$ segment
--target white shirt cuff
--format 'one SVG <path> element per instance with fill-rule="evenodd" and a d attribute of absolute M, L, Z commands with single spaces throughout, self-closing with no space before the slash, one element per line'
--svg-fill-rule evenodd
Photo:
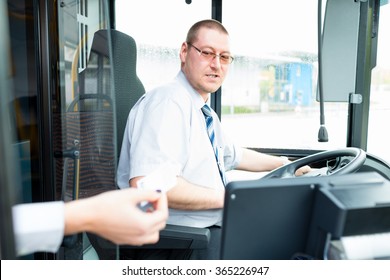
<path fill-rule="evenodd" d="M 50 252 L 55 253 L 59 248 L 62 242 L 64 234 L 64 201 L 53 201 L 55 202 L 36 203 L 32 203 L 16 205 L 12 207 L 13 219 L 13 223 L 15 238 L 16 251 L 18 256 L 29 254 L 36 252 Z"/>

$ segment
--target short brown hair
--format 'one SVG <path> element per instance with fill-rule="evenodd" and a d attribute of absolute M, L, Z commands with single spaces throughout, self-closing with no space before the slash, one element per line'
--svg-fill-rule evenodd
<path fill-rule="evenodd" d="M 195 23 L 189 30 L 187 34 L 186 42 L 193 42 L 197 39 L 198 32 L 201 28 L 205 27 L 205 28 L 217 30 L 224 34 L 229 35 L 227 30 L 225 28 L 219 21 L 212 19 L 205 19 L 207 20 L 202 20 Z"/>

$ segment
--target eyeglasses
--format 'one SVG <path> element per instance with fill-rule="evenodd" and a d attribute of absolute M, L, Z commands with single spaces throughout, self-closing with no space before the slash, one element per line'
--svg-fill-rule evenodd
<path fill-rule="evenodd" d="M 199 55 L 210 61 L 216 58 L 217 57 L 219 57 L 221 65 L 222 64 L 229 64 L 233 62 L 234 58 L 234 57 L 227 54 L 217 54 L 209 51 L 201 50 L 192 44 L 188 42 L 187 43 L 188 45 L 192 47 L 199 52 Z"/>

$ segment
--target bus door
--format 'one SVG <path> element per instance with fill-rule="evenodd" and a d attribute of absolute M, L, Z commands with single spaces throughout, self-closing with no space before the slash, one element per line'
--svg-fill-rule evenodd
<path fill-rule="evenodd" d="M 55 170 L 55 199 L 61 199 L 66 201 L 85 198 L 109 190 L 116 189 L 115 176 L 117 159 L 115 109 L 115 96 L 111 55 L 110 19 L 109 14 L 108 1 L 94 0 L 64 1 L 56 2 L 57 6 L 52 8 L 57 9 L 58 40 L 52 43 L 58 46 L 58 91 L 52 101 L 51 111 L 53 130 L 52 136 Z M 117 258 L 117 250 L 114 244 L 106 242 L 104 248 L 100 244 L 102 240 L 91 234 L 81 234 L 77 236 L 69 237 L 63 249 L 63 258 L 67 259 L 94 258 Z M 96 32 L 103 29 L 107 31 L 104 36 Z"/>
<path fill-rule="evenodd" d="M 23 158 L 19 163 L 22 169 L 23 199 L 19 202 L 38 202 L 58 200 L 68 201 L 88 197 L 109 190 L 116 189 L 115 174 L 117 157 L 116 152 L 115 93 L 113 83 L 112 64 L 110 58 L 111 48 L 109 32 L 105 40 L 94 40 L 96 31 L 104 29 L 109 30 L 110 20 L 107 0 L 58 1 L 8 1 L 9 26 L 10 36 L 11 81 L 13 90 L 10 98 L 15 117 L 16 135 L 14 143 Z M 57 254 L 39 253 L 27 257 L 37 259 L 68 259 L 101 258 L 92 246 L 86 233 L 64 238 L 63 245 Z M 104 258 L 116 258 L 116 245 L 108 244 L 111 254 Z"/>

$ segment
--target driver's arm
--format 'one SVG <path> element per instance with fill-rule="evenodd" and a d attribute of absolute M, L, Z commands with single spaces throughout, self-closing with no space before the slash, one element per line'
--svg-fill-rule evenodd
<path fill-rule="evenodd" d="M 240 162 L 236 168 L 238 170 L 250 171 L 255 172 L 270 171 L 291 162 L 286 157 L 282 157 L 270 155 L 262 153 L 249 149 L 243 148 L 242 158 Z M 309 172 L 312 169 L 308 166 L 304 166 L 300 168 L 295 172 L 295 176 L 300 176 Z"/>
<path fill-rule="evenodd" d="M 283 165 L 289 162 L 288 158 L 270 155 L 262 153 L 249 149 L 243 148 L 242 157 L 240 162 L 236 168 L 238 170 L 250 171 L 255 172 L 270 171 Z"/>

